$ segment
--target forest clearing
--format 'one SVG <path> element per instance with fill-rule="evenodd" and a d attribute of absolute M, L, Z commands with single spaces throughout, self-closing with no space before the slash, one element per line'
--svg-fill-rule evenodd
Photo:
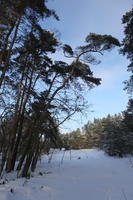
<path fill-rule="evenodd" d="M 123 158 L 116 158 L 105 155 L 103 151 L 99 151 L 92 149 L 88 150 L 80 150 L 64 151 L 59 151 L 55 150 L 51 160 L 50 157 L 45 155 L 42 159 L 38 164 L 36 171 L 33 176 L 29 179 L 21 178 L 14 180 L 11 179 L 12 174 L 8 174 L 6 178 L 8 180 L 5 185 L 1 184 L 0 187 L 0 200 L 40 200 L 44 199 L 49 200 L 82 200 L 80 199 L 88 200 L 86 199 L 95 200 L 127 200 L 125 199 L 132 200 L 133 198 L 133 191 L 132 189 L 133 181 L 132 177 L 133 169 L 131 157 Z"/>

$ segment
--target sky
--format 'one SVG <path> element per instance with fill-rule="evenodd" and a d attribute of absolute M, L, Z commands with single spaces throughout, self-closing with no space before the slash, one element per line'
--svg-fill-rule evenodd
<path fill-rule="evenodd" d="M 133 0 L 49 0 L 48 4 L 49 8 L 54 9 L 58 15 L 61 21 L 55 21 L 53 18 L 44 23 L 46 23 L 47 28 L 52 31 L 56 31 L 59 38 L 62 43 L 66 43 L 74 47 L 81 45 L 84 41 L 86 36 L 91 32 L 94 32 L 100 34 L 109 34 L 115 37 L 121 41 L 124 36 L 123 32 L 124 28 L 121 22 L 122 17 L 127 11 L 131 10 L 133 4 Z M 126 109 L 128 98 L 127 92 L 123 90 L 124 86 L 123 82 L 128 79 L 129 75 L 127 71 L 128 60 L 124 57 L 118 53 L 118 49 L 116 49 L 111 52 L 107 53 L 103 56 L 101 56 L 101 64 L 90 67 L 94 73 L 94 76 L 102 79 L 101 85 L 87 92 L 86 96 L 89 103 L 91 105 L 85 115 L 80 116 L 78 115 L 74 116 L 74 119 L 65 123 L 62 128 L 62 132 L 69 132 L 77 128 L 81 128 L 86 123 L 96 118 L 101 118 L 106 116 L 109 114 L 113 115 L 121 112 Z M 60 59 L 62 55 L 55 55 Z"/>

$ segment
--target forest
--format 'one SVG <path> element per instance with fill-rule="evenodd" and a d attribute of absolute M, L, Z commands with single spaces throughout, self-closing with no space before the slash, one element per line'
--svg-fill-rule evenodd
<path fill-rule="evenodd" d="M 46 0 L 0 0 L 0 177 L 5 172 L 17 171 L 19 177 L 28 177 L 30 172 L 34 172 L 38 161 L 43 154 L 49 154 L 50 148 L 81 149 L 85 149 L 96 148 L 105 151 L 108 155 L 122 157 L 128 154 L 133 154 L 133 8 L 122 16 L 122 23 L 124 26 L 124 39 L 121 41 L 111 35 L 104 34 L 88 33 L 82 44 L 77 46 L 76 48 L 68 44 L 61 42 L 54 32 L 52 32 L 45 28 L 45 22 L 49 17 L 52 20 L 61 20 L 56 11 L 48 8 Z M 129 79 L 124 81 L 125 91 L 129 97 L 128 105 L 124 112 L 113 115 L 109 115 L 100 119 L 96 119 L 92 122 L 88 120 L 87 124 L 82 126 L 82 130 L 78 129 L 68 134 L 60 134 L 60 126 L 69 119 L 75 116 L 76 113 L 81 113 L 88 109 L 88 103 L 86 98 L 83 94 L 84 90 L 89 91 L 101 84 L 101 77 L 95 77 L 91 66 L 100 64 L 99 55 L 103 56 L 106 52 L 110 53 L 116 46 L 119 52 L 128 59 L 129 65 L 124 67 L 129 71 Z M 59 60 L 52 57 L 58 52 L 62 52 L 65 58 L 69 58 L 69 63 L 63 60 Z"/>

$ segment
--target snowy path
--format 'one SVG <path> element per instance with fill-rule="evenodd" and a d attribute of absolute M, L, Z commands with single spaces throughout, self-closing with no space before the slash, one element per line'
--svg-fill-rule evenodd
<path fill-rule="evenodd" d="M 63 152 L 58 153 L 54 155 L 50 164 L 49 165 L 46 158 L 39 164 L 38 171 L 34 177 L 29 180 L 25 181 L 25 179 L 19 179 L 15 181 L 11 181 L 4 185 L 0 185 L 0 200 L 133 200 L 133 168 L 130 166 L 128 158 L 120 159 L 113 158 L 105 156 L 103 152 L 94 150 L 84 150 L 80 151 L 72 151 L 72 158 L 70 161 L 70 151 L 66 152 L 64 156 L 63 163 L 61 163 Z M 47 170 L 48 174 L 42 176 L 38 175 L 39 171 L 43 172 Z M 14 192 L 12 194 L 9 190 L 13 188 Z"/>

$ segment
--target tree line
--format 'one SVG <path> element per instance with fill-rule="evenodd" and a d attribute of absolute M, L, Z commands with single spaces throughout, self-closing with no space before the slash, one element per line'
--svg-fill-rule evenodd
<path fill-rule="evenodd" d="M 86 125 L 83 126 L 81 130 L 79 129 L 75 130 L 70 133 L 61 135 L 62 141 L 62 147 L 66 149 L 82 149 L 95 148 L 100 149 L 107 153 L 108 155 L 122 157 L 128 154 L 133 154 L 133 114 L 132 116 L 133 111 L 133 107 L 131 111 L 131 107 L 133 105 L 133 101 L 129 101 L 129 104 L 126 111 L 120 114 L 116 114 L 112 116 L 110 115 L 101 119 L 96 119 L 92 122 L 89 121 Z"/>

